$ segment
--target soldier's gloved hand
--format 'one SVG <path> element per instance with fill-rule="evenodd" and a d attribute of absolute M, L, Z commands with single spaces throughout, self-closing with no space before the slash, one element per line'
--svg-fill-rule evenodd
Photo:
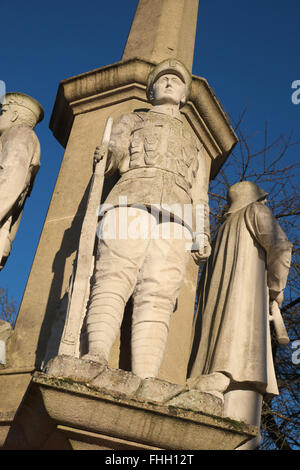
<path fill-rule="evenodd" d="M 211 247 L 209 242 L 209 238 L 207 234 L 197 234 L 193 243 L 191 251 L 192 251 L 192 256 L 196 264 L 199 265 L 203 263 L 207 260 L 211 253 Z"/>
<path fill-rule="evenodd" d="M 98 163 L 104 156 L 105 154 L 105 150 L 106 150 L 104 146 L 100 145 L 101 146 L 97 146 L 94 153 L 94 164 Z"/>

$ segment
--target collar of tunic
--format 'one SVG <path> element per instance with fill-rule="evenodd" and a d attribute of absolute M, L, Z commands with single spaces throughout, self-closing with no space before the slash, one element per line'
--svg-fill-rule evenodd
<path fill-rule="evenodd" d="M 181 122 L 183 122 L 181 113 L 180 112 L 178 109 L 174 109 L 173 107 L 164 105 L 157 105 L 150 109 L 150 112 L 155 113 L 167 115 L 172 117 L 180 121 Z"/>

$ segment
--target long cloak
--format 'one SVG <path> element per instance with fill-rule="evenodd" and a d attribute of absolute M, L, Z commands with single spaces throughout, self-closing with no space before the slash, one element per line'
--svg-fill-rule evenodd
<path fill-rule="evenodd" d="M 229 214 L 219 231 L 210 257 L 200 280 L 200 295 L 194 323 L 194 333 L 190 363 L 190 378 L 214 372 L 223 372 L 234 382 L 247 384 L 259 392 L 277 395 L 278 391 L 272 356 L 269 320 L 269 292 L 274 296 L 284 289 L 289 271 L 292 246 L 270 210 L 261 202 L 255 202 L 238 211 Z"/>

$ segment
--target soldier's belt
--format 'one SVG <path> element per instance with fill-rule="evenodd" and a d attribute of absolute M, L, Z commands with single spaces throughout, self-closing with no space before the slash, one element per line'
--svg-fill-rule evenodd
<path fill-rule="evenodd" d="M 130 169 L 122 174 L 120 182 L 123 182 L 130 179 L 143 178 L 149 178 L 154 177 L 158 175 L 162 175 L 166 177 L 174 178 L 177 185 L 186 191 L 190 197 L 190 192 L 191 186 L 189 182 L 187 182 L 185 178 L 181 175 L 174 171 L 155 167 L 146 167 L 142 167 Z"/>

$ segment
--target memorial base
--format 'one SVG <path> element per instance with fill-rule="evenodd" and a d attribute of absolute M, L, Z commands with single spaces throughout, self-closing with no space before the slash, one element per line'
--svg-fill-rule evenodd
<path fill-rule="evenodd" d="M 157 379 L 141 379 L 132 373 L 117 369 L 110 369 L 102 365 L 67 356 L 58 356 L 48 363 L 46 372 L 35 372 L 23 404 L 20 409 L 7 440 L 7 448 L 13 448 L 19 440 L 19 448 L 52 449 L 137 450 L 225 450 L 233 449 L 257 435 L 257 428 L 222 416 L 223 402 L 221 396 L 190 389 Z"/>

